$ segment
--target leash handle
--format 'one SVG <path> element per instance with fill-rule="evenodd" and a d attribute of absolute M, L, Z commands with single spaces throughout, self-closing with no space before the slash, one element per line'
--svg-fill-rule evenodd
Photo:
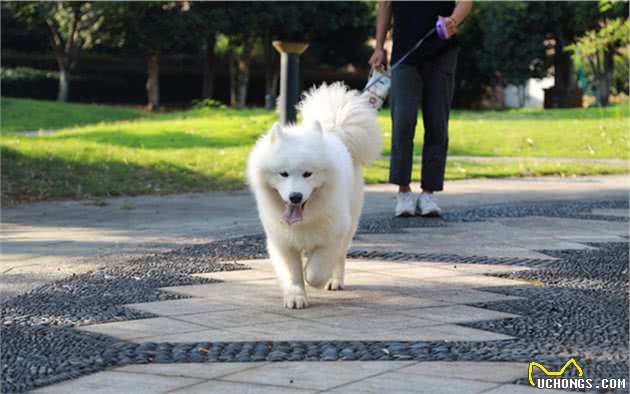
<path fill-rule="evenodd" d="M 448 32 L 447 30 L 444 22 L 445 18 L 438 16 L 438 20 L 436 24 L 436 29 L 438 36 L 441 40 L 445 40 L 449 38 Z"/>

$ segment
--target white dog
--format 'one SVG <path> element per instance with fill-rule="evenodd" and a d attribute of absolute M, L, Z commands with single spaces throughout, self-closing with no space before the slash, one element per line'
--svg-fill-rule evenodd
<path fill-rule="evenodd" d="M 363 183 L 362 166 L 376 159 L 381 151 L 381 136 L 375 111 L 368 103 L 367 98 L 339 83 L 325 85 L 307 92 L 298 106 L 303 118 L 302 124 L 283 128 L 277 123 L 259 139 L 250 155 L 247 172 L 250 185 L 255 195 L 259 213 L 267 238 L 267 248 L 284 293 L 284 305 L 288 308 L 305 308 L 308 304 L 304 282 L 314 287 L 340 291 L 344 285 L 345 257 L 357 227 L 363 203 Z"/>

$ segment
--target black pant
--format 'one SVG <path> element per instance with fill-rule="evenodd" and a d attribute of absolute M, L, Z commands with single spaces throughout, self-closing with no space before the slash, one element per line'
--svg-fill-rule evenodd
<path fill-rule="evenodd" d="M 422 101 L 422 109 L 424 128 L 424 142 L 422 156 L 421 188 L 425 190 L 434 191 L 443 191 L 444 177 L 448 145 L 448 122 L 454 87 L 454 76 L 459 48 L 453 48 L 432 60 L 417 66 L 403 64 L 393 70 L 391 93 L 392 136 L 390 167 L 390 183 L 401 185 L 410 185 L 413 160 L 413 143 L 420 101 Z"/>

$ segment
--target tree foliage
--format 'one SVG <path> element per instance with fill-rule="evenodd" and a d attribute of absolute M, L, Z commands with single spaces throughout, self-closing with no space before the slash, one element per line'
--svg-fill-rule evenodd
<path fill-rule="evenodd" d="M 306 56 L 318 59 L 318 62 L 332 66 L 341 66 L 353 63 L 365 64 L 369 56 L 370 50 L 366 43 L 374 29 L 375 21 L 372 9 L 368 3 L 362 2 L 295 2 L 276 5 L 279 9 L 281 16 L 273 28 L 275 36 L 279 39 L 302 41 L 307 41 L 310 45 Z"/>
<path fill-rule="evenodd" d="M 265 63 L 265 95 L 274 96 L 278 83 L 278 56 L 271 44 L 272 40 L 305 41 L 310 46 L 301 59 L 310 67 L 340 68 L 352 64 L 360 68 L 365 67 L 370 53 L 367 43 L 375 28 L 375 4 L 368 2 L 243 2 L 140 1 L 134 2 L 2 2 L 3 46 L 42 52 L 41 37 L 48 37 L 60 70 L 59 99 L 67 99 L 69 74 L 77 63 L 81 51 L 88 49 L 124 57 L 141 53 L 147 57 L 147 94 L 152 105 L 159 105 L 159 57 L 164 53 L 199 56 L 202 69 L 201 97 L 213 98 L 215 68 L 227 61 L 231 82 L 232 104 L 241 107 L 252 100 L 247 98 L 251 64 Z M 568 95 L 575 86 L 575 68 L 584 69 L 597 92 L 605 92 L 606 83 L 620 90 L 628 90 L 627 25 L 628 2 L 606 0 L 599 2 L 476 2 L 470 15 L 458 29 L 461 49 L 457 72 L 457 90 L 455 105 L 469 107 L 479 104 L 498 85 L 521 84 L 529 79 L 553 75 L 560 95 Z M 573 58 L 564 48 L 572 43 Z M 618 42 L 621 34 L 626 34 L 625 44 Z M 610 53 L 614 54 L 611 68 Z"/>
<path fill-rule="evenodd" d="M 220 33 L 227 38 L 227 49 L 231 91 L 231 104 L 238 107 L 244 106 L 247 99 L 247 86 L 249 78 L 249 66 L 253 58 L 262 51 L 267 70 L 273 67 L 277 68 L 277 57 L 271 48 L 270 41 L 275 40 L 304 41 L 310 44 L 306 57 L 316 59 L 326 64 L 337 66 L 346 65 L 353 62 L 365 63 L 370 51 L 365 44 L 372 29 L 373 23 L 369 3 L 359 2 L 214 2 L 206 8 L 207 16 L 200 15 L 197 25 L 201 36 L 205 32 Z M 266 72 L 267 80 L 277 78 L 274 72 Z M 266 90 L 273 90 L 274 83 L 267 81 Z M 192 10 L 199 6 L 193 3 Z"/>
<path fill-rule="evenodd" d="M 599 105 L 604 106 L 608 104 L 615 64 L 615 57 L 620 57 L 622 61 L 628 62 L 628 49 L 630 30 L 630 25 L 627 19 L 617 18 L 610 20 L 602 20 L 598 28 L 588 31 L 573 44 L 566 47 L 567 50 L 573 53 L 573 57 L 576 63 L 586 70 Z"/>
<path fill-rule="evenodd" d="M 131 42 L 144 51 L 147 57 L 147 79 L 146 86 L 148 101 L 148 108 L 154 110 L 160 105 L 159 86 L 159 65 L 161 53 L 197 38 L 187 34 L 187 19 L 189 8 L 188 3 L 176 2 L 163 2 L 139 1 L 133 2 L 107 3 L 107 18 L 111 31 L 119 37 L 121 45 Z"/>
<path fill-rule="evenodd" d="M 59 69 L 59 82 L 58 101 L 67 101 L 69 93 L 69 74 L 76 66 L 80 51 L 90 48 L 100 40 L 98 33 L 103 23 L 102 9 L 97 5 L 90 2 L 17 2 L 5 5 L 11 8 L 15 16 L 32 29 L 42 29 L 46 31 L 51 46 L 55 54 Z"/>
<path fill-rule="evenodd" d="M 563 49 L 597 21 L 599 13 L 598 4 L 593 2 L 570 2 L 549 1 L 545 2 L 481 2 L 474 5 L 471 14 L 457 30 L 462 49 L 458 66 L 458 93 L 455 97 L 455 105 L 468 107 L 478 105 L 479 101 L 493 93 L 492 86 L 510 83 L 520 84 L 531 78 L 540 78 L 552 74 L 555 79 L 555 85 L 564 96 L 568 96 L 574 87 L 576 79 L 571 58 Z"/>
<path fill-rule="evenodd" d="M 530 26 L 541 25 L 541 16 L 531 12 L 532 3 L 526 2 L 507 2 L 505 3 L 487 3 L 479 4 L 480 10 L 478 15 L 484 32 L 481 45 L 486 55 L 482 60 L 486 67 L 497 71 L 493 76 L 499 84 L 523 84 L 530 78 L 540 78 L 546 75 L 546 55 L 543 43 L 545 38 L 543 31 L 535 29 L 523 29 L 523 23 L 525 19 Z"/>

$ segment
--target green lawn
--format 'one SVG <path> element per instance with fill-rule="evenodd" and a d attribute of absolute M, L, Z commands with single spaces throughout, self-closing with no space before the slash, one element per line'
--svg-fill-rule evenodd
<path fill-rule="evenodd" d="M 30 131 L 57 129 L 104 122 L 133 119 L 143 117 L 150 117 L 152 113 L 138 109 L 132 109 L 127 107 L 89 104 L 65 104 L 52 101 L 7 98 L 3 97 L 0 102 L 1 116 L 1 132 Z"/>
<path fill-rule="evenodd" d="M 277 117 L 273 112 L 262 110 L 204 109 L 155 114 L 128 108 L 97 105 L 61 104 L 42 101 L 2 98 L 1 146 L 2 152 L 2 197 L 5 202 L 51 198 L 80 197 L 236 189 L 244 186 L 244 168 L 247 155 L 256 138 L 268 128 Z M 451 155 L 551 157 L 628 158 L 628 107 L 622 106 L 604 109 L 486 112 L 454 111 L 451 123 Z M 570 163 L 502 162 L 462 161 L 450 160 L 447 169 L 447 179 L 482 177 L 565 174 L 576 175 L 628 172 L 626 166 Z M 387 182 L 387 160 L 381 160 L 365 170 L 367 182 Z M 62 128 L 60 133 L 38 137 L 19 136 L 15 131 Z M 386 111 L 380 115 L 386 139 L 384 154 L 388 154 L 390 125 Z M 420 137 L 416 148 L 422 147 Z"/>
<path fill-rule="evenodd" d="M 582 109 L 489 111 L 453 111 L 449 125 L 449 155 L 549 157 L 586 158 L 630 158 L 630 108 L 627 104 L 614 107 Z M 388 113 L 383 113 L 380 119 L 386 135 L 385 142 L 385 153 L 390 153 L 391 123 Z M 421 142 L 416 145 L 416 153 L 421 154 Z M 417 132 L 422 134 L 422 127 L 417 127 Z"/>
<path fill-rule="evenodd" d="M 507 161 L 481 161 L 447 160 L 445 179 L 450 180 L 485 177 L 485 178 L 508 177 L 537 176 L 553 175 L 568 176 L 618 174 L 628 173 L 630 170 L 627 165 L 582 163 L 576 162 L 538 162 L 527 159 L 515 162 Z M 364 175 L 367 183 L 382 183 L 387 182 L 389 171 L 389 160 L 378 160 L 365 170 Z M 420 159 L 414 159 L 413 180 L 418 180 L 420 172 Z"/>

